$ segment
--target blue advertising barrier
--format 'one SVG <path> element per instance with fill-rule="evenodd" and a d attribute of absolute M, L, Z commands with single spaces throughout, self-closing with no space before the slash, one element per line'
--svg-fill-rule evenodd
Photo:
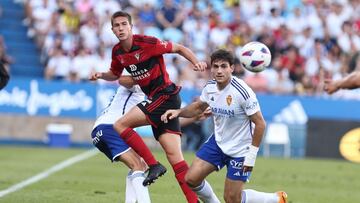
<path fill-rule="evenodd" d="M 75 83 L 51 81 L 36 79 L 12 78 L 6 88 L 0 91 L 0 113 L 7 113 L 26 114 L 32 116 L 56 116 L 67 117 L 90 118 L 94 118 L 96 115 L 96 85 L 88 83 Z"/>
<path fill-rule="evenodd" d="M 95 119 L 101 110 L 107 106 L 110 99 L 116 92 L 117 84 L 73 83 L 63 81 L 47 81 L 42 79 L 12 78 L 6 88 L 0 91 L 0 113 L 7 113 L 34 116 L 41 116 L 64 117 Z M 305 153 L 305 148 L 307 132 L 307 121 L 312 118 L 316 119 L 360 121 L 360 101 L 356 100 L 341 100 L 328 97 L 311 97 L 287 95 L 279 95 L 257 94 L 264 117 L 268 122 L 283 122 L 289 125 L 289 133 L 291 141 L 291 153 L 292 157 L 303 157 Z M 197 90 L 183 88 L 180 93 L 184 105 L 191 103 L 195 97 L 199 96 L 201 92 Z M 150 128 L 143 128 L 143 134 L 149 133 Z"/>
<path fill-rule="evenodd" d="M 360 120 L 360 100 L 346 100 L 334 99 L 330 97 L 321 97 L 299 96 L 275 95 L 261 94 L 257 95 L 265 120 L 273 120 L 275 116 L 280 116 L 282 113 L 287 112 L 291 114 L 295 117 L 299 115 L 299 108 L 293 106 L 300 106 L 298 105 L 291 105 L 295 103 L 299 104 L 308 118 L 326 119 L 343 120 Z"/>
<path fill-rule="evenodd" d="M 96 118 L 97 113 L 107 105 L 109 100 L 116 90 L 116 85 L 98 85 L 91 83 L 72 83 L 64 81 L 48 81 L 40 79 L 12 78 L 6 88 L 0 91 L 0 113 L 14 113 L 32 115 L 69 117 L 82 118 Z M 270 121 L 280 119 L 284 120 L 291 124 L 295 124 L 303 122 L 308 118 L 350 120 L 360 120 L 360 101 L 356 100 L 337 100 L 329 98 L 313 97 L 257 94 L 265 120 Z M 199 96 L 201 91 L 183 88 L 181 91 L 181 96 L 184 104 L 190 104 L 195 97 Z"/>

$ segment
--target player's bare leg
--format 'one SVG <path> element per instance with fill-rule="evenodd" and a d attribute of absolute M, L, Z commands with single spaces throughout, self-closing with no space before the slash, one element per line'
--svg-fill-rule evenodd
<path fill-rule="evenodd" d="M 196 157 L 192 164 L 191 164 L 190 168 L 185 177 L 186 182 L 193 191 L 195 191 L 198 196 L 203 202 L 210 203 L 220 203 L 220 201 L 215 194 L 211 186 L 205 179 L 209 174 L 216 170 L 215 166 L 197 157 Z"/>
<path fill-rule="evenodd" d="M 163 133 L 159 138 L 159 140 L 158 140 L 165 152 L 168 160 L 170 164 L 175 164 L 179 162 L 180 161 L 184 160 L 181 147 L 181 139 L 180 135 L 176 134 L 168 133 Z"/>
<path fill-rule="evenodd" d="M 198 203 L 197 196 L 188 186 L 185 181 L 185 175 L 189 168 L 187 164 L 184 159 L 181 148 L 181 139 L 180 135 L 172 133 L 163 133 L 159 138 L 159 142 L 166 153 L 167 158 L 169 162 L 172 166 L 175 174 L 175 176 L 183 192 L 186 197 L 188 203 Z"/>
<path fill-rule="evenodd" d="M 135 106 L 127 113 L 114 124 L 114 128 L 120 135 L 129 146 L 139 155 L 143 158 L 149 167 L 148 174 L 143 183 L 144 186 L 149 185 L 154 182 L 154 180 L 166 173 L 166 168 L 161 164 L 157 161 L 151 152 L 142 139 L 133 129 L 133 128 L 141 126 L 148 125 L 149 124 L 144 113 L 138 108 L 140 107 Z"/>
<path fill-rule="evenodd" d="M 146 125 L 149 125 L 149 123 L 146 118 L 145 114 L 143 113 L 139 107 L 135 106 L 118 120 L 116 122 L 114 125 L 116 131 L 122 132 L 128 128 L 134 128 Z"/>
<path fill-rule="evenodd" d="M 133 149 L 131 149 L 123 154 L 121 154 L 118 158 L 118 160 L 122 162 L 129 168 L 134 171 L 145 171 L 147 168 L 146 164 L 142 161 L 140 156 L 138 154 L 137 155 Z"/>
<path fill-rule="evenodd" d="M 236 203 L 241 202 L 242 197 L 242 193 L 244 185 L 244 183 L 245 182 L 232 180 L 228 178 L 227 177 L 225 181 L 224 194 L 224 199 L 226 203 Z"/>

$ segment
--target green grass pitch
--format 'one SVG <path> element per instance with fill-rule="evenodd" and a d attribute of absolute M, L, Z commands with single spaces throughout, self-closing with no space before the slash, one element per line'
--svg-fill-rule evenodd
<path fill-rule="evenodd" d="M 302 159 L 298 160 L 288 159 L 266 159 L 259 157 L 250 182 L 246 187 L 261 191 L 272 192 L 285 189 L 289 196 L 289 202 L 294 203 L 351 203 L 360 202 L 360 164 L 356 164 L 338 160 Z M 127 169 L 123 164 L 111 163 L 100 153 L 95 156 L 64 169 L 40 181 L 0 198 L 0 203 L 17 203 L 21 202 L 32 203 L 61 203 L 68 202 L 85 203 L 124 202 L 125 180 Z M 84 149 L 62 149 L 15 147 L 8 147 L 0 146 L 0 191 L 20 182 L 41 172 L 60 162 L 85 151 Z M 184 203 L 185 201 L 170 166 L 167 162 L 162 151 L 156 151 L 155 154 L 158 159 L 167 166 L 169 172 L 150 187 L 151 198 L 153 203 Z M 226 168 L 220 172 L 211 174 L 208 179 L 220 199 L 222 199 L 224 179 Z M 189 163 L 194 157 L 194 153 L 184 153 Z"/>

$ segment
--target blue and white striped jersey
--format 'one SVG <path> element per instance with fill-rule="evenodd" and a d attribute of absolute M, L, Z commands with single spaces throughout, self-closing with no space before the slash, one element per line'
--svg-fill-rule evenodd
<path fill-rule="evenodd" d="M 101 124 L 113 124 L 133 107 L 144 100 L 145 99 L 145 95 L 142 91 L 139 85 L 134 85 L 132 88 L 128 89 L 122 86 L 119 86 L 116 92 L 116 93 L 111 100 L 108 105 L 102 112 L 100 116 L 96 120 L 93 128 Z M 125 70 L 123 75 L 129 75 Z"/>
<path fill-rule="evenodd" d="M 244 157 L 247 151 L 247 146 L 251 145 L 254 125 L 248 117 L 261 110 L 255 94 L 251 88 L 242 80 L 233 76 L 230 83 L 223 89 L 219 90 L 215 80 L 210 80 L 204 88 L 200 97 L 201 101 L 208 103 L 212 111 L 214 123 L 214 132 L 216 141 L 218 145 L 224 153 L 232 157 Z"/>
<path fill-rule="evenodd" d="M 113 124 L 120 118 L 128 111 L 133 107 L 144 100 L 145 98 L 145 94 L 143 93 L 138 85 L 137 85 L 132 88 L 128 89 L 122 86 L 119 86 L 116 93 L 113 97 L 108 106 L 103 110 L 101 114 L 97 119 L 94 125 L 94 128 L 99 125 L 102 124 Z"/>

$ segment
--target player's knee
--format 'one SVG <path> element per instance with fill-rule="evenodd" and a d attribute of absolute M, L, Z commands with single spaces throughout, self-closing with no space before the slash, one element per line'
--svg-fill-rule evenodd
<path fill-rule="evenodd" d="M 184 159 L 182 155 L 181 150 L 175 149 L 177 148 L 172 148 L 168 146 L 167 146 L 163 147 L 163 148 L 166 154 L 168 160 L 171 165 L 174 165 L 180 162 L 184 161 Z"/>
<path fill-rule="evenodd" d="M 186 183 L 189 187 L 194 188 L 200 185 L 201 183 L 202 182 L 198 180 L 193 176 L 189 173 L 186 173 L 185 178 L 184 178 Z"/>
<path fill-rule="evenodd" d="M 178 163 L 182 161 L 183 160 L 179 154 L 173 151 L 166 151 L 166 155 L 168 160 L 171 165 L 177 164 Z"/>
<path fill-rule="evenodd" d="M 146 167 L 139 158 L 129 155 L 131 156 L 122 156 L 120 157 L 120 161 L 121 161 L 131 169 L 131 170 L 136 171 L 144 171 Z"/>
<path fill-rule="evenodd" d="M 131 162 L 129 165 L 129 168 L 133 170 L 134 171 L 144 171 L 144 167 L 142 165 L 140 161 L 133 161 L 135 162 Z"/>
<path fill-rule="evenodd" d="M 119 120 L 115 122 L 113 126 L 116 132 L 120 134 L 122 134 L 126 128 L 124 127 L 121 120 Z"/>

